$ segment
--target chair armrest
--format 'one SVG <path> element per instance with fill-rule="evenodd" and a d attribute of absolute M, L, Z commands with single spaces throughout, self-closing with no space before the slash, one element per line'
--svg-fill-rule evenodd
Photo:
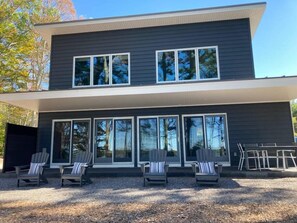
<path fill-rule="evenodd" d="M 194 162 L 191 164 L 193 172 L 196 174 L 197 173 L 198 163 L 196 162 Z"/>
<path fill-rule="evenodd" d="M 216 163 L 217 165 L 218 173 L 221 173 L 222 171 L 222 167 L 223 167 L 221 163 Z"/>
<path fill-rule="evenodd" d="M 16 166 L 14 167 L 17 175 L 19 175 L 21 170 L 24 169 L 29 169 L 30 167 L 30 165 L 25 165 L 21 166 Z"/>
<path fill-rule="evenodd" d="M 69 164 L 67 165 L 61 165 L 59 166 L 60 172 L 60 174 L 63 174 L 66 167 L 71 167 L 74 165 Z"/>
<path fill-rule="evenodd" d="M 169 164 L 165 164 L 164 166 L 164 170 L 166 174 L 167 173 L 169 169 Z"/>
<path fill-rule="evenodd" d="M 145 173 L 145 169 L 148 165 L 149 167 L 149 163 L 144 163 L 142 164 L 141 165 L 141 169 L 143 173 Z"/>

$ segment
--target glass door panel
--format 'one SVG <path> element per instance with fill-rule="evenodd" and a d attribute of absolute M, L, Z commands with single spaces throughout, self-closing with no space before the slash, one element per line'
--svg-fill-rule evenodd
<path fill-rule="evenodd" d="M 132 162 L 132 120 L 130 119 L 115 119 L 114 122 L 114 162 Z"/>
<path fill-rule="evenodd" d="M 89 151 L 90 141 L 89 143 L 90 131 L 90 121 L 88 120 L 74 120 L 73 123 L 72 143 L 72 150 L 73 148 L 72 155 L 73 153 L 72 160 L 73 160 L 80 151 Z"/>
<path fill-rule="evenodd" d="M 185 150 L 186 161 L 195 161 L 196 159 L 196 150 L 205 148 L 204 137 L 203 119 L 202 115 L 197 117 L 186 117 L 184 118 L 184 122 Z"/>
<path fill-rule="evenodd" d="M 54 123 L 54 129 L 53 148 L 52 159 L 52 163 L 70 163 L 70 146 L 71 126 L 71 121 L 59 121 L 55 122 Z"/>
<path fill-rule="evenodd" d="M 148 161 L 149 159 L 149 151 L 153 149 L 157 149 L 158 147 L 158 142 L 157 123 L 157 118 L 143 118 L 139 119 L 139 144 L 140 148 L 139 149 L 139 153 L 140 161 Z"/>
<path fill-rule="evenodd" d="M 160 145 L 159 149 L 162 149 L 167 151 L 167 161 L 172 162 L 176 161 L 175 162 L 179 161 L 178 139 L 178 121 L 177 117 L 166 117 L 162 118 L 159 118 L 159 129 L 160 141 Z"/>
<path fill-rule="evenodd" d="M 206 116 L 206 128 L 207 144 L 207 148 L 214 150 L 216 154 L 220 161 L 229 161 L 228 154 L 228 152 L 226 144 L 226 133 L 225 116 L 219 116 L 215 115 L 217 116 Z"/>
<path fill-rule="evenodd" d="M 95 145 L 94 149 L 95 157 L 95 163 L 112 163 L 112 142 L 113 142 L 112 138 L 112 134 L 113 124 L 112 119 L 108 119 L 104 120 L 96 120 L 95 125 Z"/>

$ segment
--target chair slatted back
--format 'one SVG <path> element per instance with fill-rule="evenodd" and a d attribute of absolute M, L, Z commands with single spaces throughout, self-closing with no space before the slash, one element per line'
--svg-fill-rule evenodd
<path fill-rule="evenodd" d="M 49 154 L 45 152 L 38 152 L 40 153 L 36 153 L 32 155 L 31 159 L 31 163 L 47 163 L 49 156 Z"/>
<path fill-rule="evenodd" d="M 154 150 L 150 150 L 149 157 L 149 161 L 152 162 L 166 162 L 167 155 L 167 151 L 166 150 L 162 150 L 152 149 Z"/>
<path fill-rule="evenodd" d="M 92 160 L 92 153 L 90 152 L 84 151 L 86 152 L 80 152 L 75 156 L 74 161 L 75 162 L 85 163 L 90 164 Z"/>
<path fill-rule="evenodd" d="M 196 151 L 196 157 L 198 162 L 215 162 L 217 161 L 217 157 L 215 156 L 215 152 L 213 150 L 209 149 L 199 149 L 197 150 Z"/>
<path fill-rule="evenodd" d="M 252 143 L 248 144 L 243 144 L 243 148 L 245 149 L 246 148 L 258 148 L 259 145 L 256 143 Z"/>

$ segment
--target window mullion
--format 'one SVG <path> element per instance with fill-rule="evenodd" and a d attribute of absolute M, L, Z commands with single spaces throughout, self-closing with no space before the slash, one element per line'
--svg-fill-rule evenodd
<path fill-rule="evenodd" d="M 109 85 L 112 85 L 112 54 L 110 54 L 109 57 Z"/>
<path fill-rule="evenodd" d="M 94 84 L 94 56 L 91 56 L 90 59 L 90 86 L 93 86 Z"/>
<path fill-rule="evenodd" d="M 179 81 L 178 66 L 178 51 L 176 50 L 174 51 L 175 59 L 175 81 Z"/>
<path fill-rule="evenodd" d="M 203 115 L 203 124 L 204 134 L 204 138 L 205 148 L 208 149 L 207 134 L 206 121 L 206 117 L 207 116 Z"/>
<path fill-rule="evenodd" d="M 195 58 L 196 70 L 196 80 L 200 80 L 201 79 L 200 76 L 199 61 L 199 50 L 197 47 L 195 50 L 195 56 L 197 56 L 197 58 Z"/>

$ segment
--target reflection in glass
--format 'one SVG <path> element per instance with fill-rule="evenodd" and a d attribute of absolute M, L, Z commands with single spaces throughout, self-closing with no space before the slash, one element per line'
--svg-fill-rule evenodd
<path fill-rule="evenodd" d="M 185 141 L 186 161 L 195 161 L 196 159 L 196 150 L 205 148 L 204 141 L 203 119 L 203 118 L 204 117 L 185 117 L 184 120 Z"/>
<path fill-rule="evenodd" d="M 87 58 L 75 58 L 75 86 L 83 86 L 90 85 L 90 57 L 85 57 Z"/>
<path fill-rule="evenodd" d="M 89 121 L 81 120 L 74 120 L 73 123 L 73 129 L 72 146 L 73 152 L 72 150 L 73 158 L 71 159 L 74 159 L 79 151 L 89 151 L 89 137 L 90 123 Z"/>
<path fill-rule="evenodd" d="M 109 56 L 102 56 L 98 57 L 94 57 L 94 75 L 93 84 L 96 85 L 108 85 L 109 83 Z"/>
<path fill-rule="evenodd" d="M 95 129 L 95 147 L 94 152 L 96 153 L 95 156 L 95 162 L 111 163 L 112 161 L 112 128 L 113 128 L 112 124 L 112 120 L 108 119 L 106 120 L 96 120 Z"/>
<path fill-rule="evenodd" d="M 158 81 L 160 82 L 171 81 L 175 81 L 175 55 L 174 51 L 170 51 L 166 52 L 158 52 Z"/>
<path fill-rule="evenodd" d="M 155 118 L 145 118 L 139 120 L 139 127 L 140 135 L 139 133 L 140 149 L 140 161 L 148 161 L 149 159 L 149 151 L 153 149 L 157 149 L 158 148 L 157 131 L 157 119 Z"/>
<path fill-rule="evenodd" d="M 128 65 L 129 61 L 128 60 L 128 55 L 113 55 L 112 58 L 112 84 L 126 84 L 129 82 Z"/>
<path fill-rule="evenodd" d="M 126 119 L 121 120 L 115 120 L 114 123 L 114 151 L 114 162 L 132 162 L 132 123 L 131 119 Z"/>
<path fill-rule="evenodd" d="M 159 121 L 160 122 L 159 126 L 160 132 L 160 149 L 166 150 L 167 152 L 167 156 L 170 157 L 178 157 L 178 149 L 177 124 L 177 118 L 169 118 L 165 117 L 167 118 L 160 118 Z"/>
<path fill-rule="evenodd" d="M 72 122 L 68 121 L 61 122 L 63 121 L 59 122 L 54 122 L 54 130 L 53 149 L 53 157 L 52 162 L 55 163 L 69 163 L 70 161 L 70 141 L 71 127 L 71 123 Z"/>
<path fill-rule="evenodd" d="M 221 157 L 227 155 L 226 143 L 225 134 L 225 120 L 224 116 L 207 116 L 206 119 L 206 132 L 208 148 L 213 150 L 215 151 L 217 156 Z"/>
<path fill-rule="evenodd" d="M 200 79 L 217 78 L 218 78 L 217 64 L 216 53 L 216 48 L 208 48 L 206 49 L 200 49 L 198 50 L 199 58 L 199 65 Z"/>
<path fill-rule="evenodd" d="M 178 68 L 179 74 L 178 72 L 179 78 L 179 80 L 191 80 L 196 79 L 196 74 L 195 55 L 195 50 L 186 50 L 182 51 L 178 51 Z"/>

